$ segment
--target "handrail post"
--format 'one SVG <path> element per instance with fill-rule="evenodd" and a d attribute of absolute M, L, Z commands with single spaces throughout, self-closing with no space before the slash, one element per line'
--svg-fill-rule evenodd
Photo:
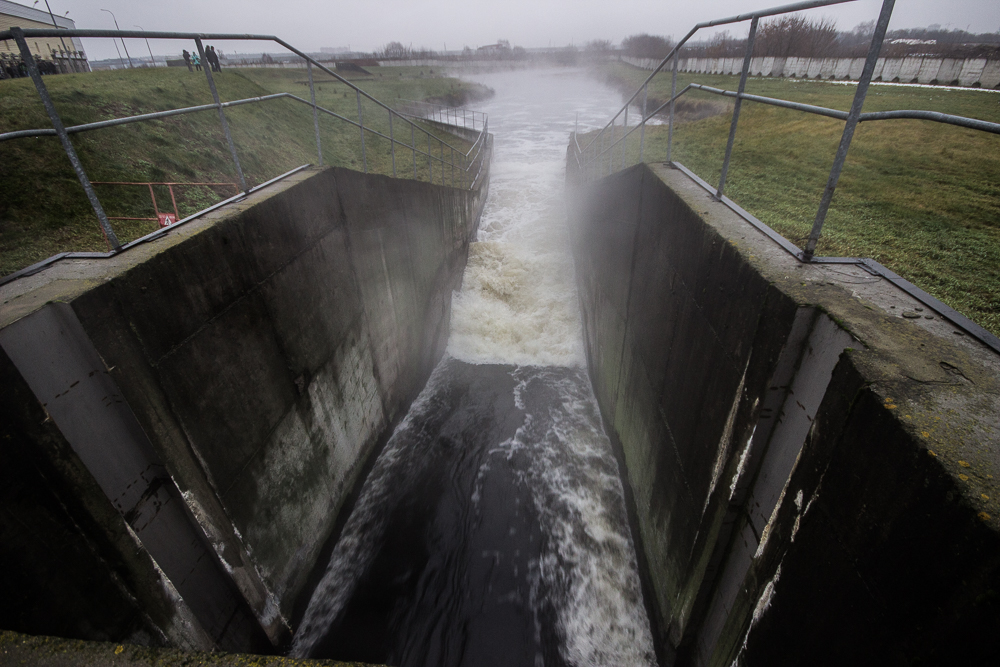
<path fill-rule="evenodd" d="M 673 58 L 671 92 L 671 99 L 668 126 L 667 164 L 672 163 L 672 141 L 675 112 L 675 102 L 677 82 L 678 62 L 678 52 L 675 52 Z"/>
<path fill-rule="evenodd" d="M 803 252 L 803 259 L 807 261 L 812 259 L 830 205 L 853 138 L 854 133 L 862 111 L 867 92 L 884 39 L 893 9 L 895 0 L 884 0 L 872 39 L 864 68 L 858 83 L 855 96 L 845 126 L 844 130 L 819 207 L 810 234 L 806 247 Z"/>
<path fill-rule="evenodd" d="M 121 247 L 102 206 L 71 142 L 59 115 L 50 96 L 24 37 L 21 27 L 12 27 L 11 32 L 20 51 L 24 63 L 40 97 L 45 109 L 75 172 L 96 214 L 102 231 L 108 244 L 113 251 L 119 251 Z"/>
<path fill-rule="evenodd" d="M 413 163 L 413 176 L 415 181 L 417 178 L 417 165 L 416 156 L 417 152 L 415 144 L 415 133 L 414 124 L 411 120 L 410 124 L 411 132 L 411 143 Z"/>
<path fill-rule="evenodd" d="M 206 66 L 203 67 L 213 98 L 214 102 L 217 107 L 221 124 L 226 138 L 235 167 L 242 192 L 248 192 L 247 184 L 241 167 L 236 149 L 218 92 L 211 71 L 211 67 L 205 57 L 205 51 L 200 37 L 195 37 L 195 41 L 201 62 Z"/>
<path fill-rule="evenodd" d="M 396 170 L 396 165 L 395 144 L 393 126 L 393 113 L 390 109 L 389 113 L 389 119 L 390 145 L 392 164 L 392 172 L 394 179 L 397 175 Z"/>
<path fill-rule="evenodd" d="M 427 150 L 428 158 L 429 178 L 429 182 L 433 185 L 433 161 L 432 150 L 431 137 L 430 133 L 427 133 Z"/>
<path fill-rule="evenodd" d="M 155 215 L 159 220 L 159 210 L 156 202 L 155 195 L 153 188 L 151 183 L 147 183 L 148 188 L 150 193 Z"/>
<path fill-rule="evenodd" d="M 311 62 L 307 60 L 307 73 L 310 92 L 310 99 L 312 106 L 317 149 L 318 159 L 318 165 L 323 167 L 323 162 L 319 124 L 314 85 Z"/>
<path fill-rule="evenodd" d="M 357 104 L 359 117 L 360 135 L 363 164 L 363 169 L 364 173 L 367 173 L 367 165 L 364 133 L 363 118 L 363 114 L 360 90 L 356 88 Z"/>
<path fill-rule="evenodd" d="M 615 118 L 613 118 L 611 122 L 611 133 L 608 150 L 609 154 L 608 161 L 608 176 L 613 172 L 613 155 L 614 151 L 616 127 L 615 124 Z"/>
<path fill-rule="evenodd" d="M 174 190 L 172 185 L 168 185 L 168 189 L 173 207 L 175 216 L 175 220 L 180 220 L 180 218 L 175 196 Z"/>
<path fill-rule="evenodd" d="M 598 173 L 598 177 L 603 176 L 603 160 L 602 156 L 605 144 L 605 140 L 604 129 L 602 129 L 599 134 L 600 140 L 600 145 L 597 150 L 597 154 L 595 157 L 595 162 L 598 162 L 599 169 Z"/>
<path fill-rule="evenodd" d="M 644 94 L 643 92 L 642 115 L 642 126 L 640 130 L 640 140 L 639 161 L 640 163 L 644 161 L 644 136 L 646 123 L 648 92 L 648 83 L 643 86 Z M 668 157 L 669 155 L 669 142 L 668 144 Z"/>
<path fill-rule="evenodd" d="M 628 134 L 628 116 L 629 108 L 626 106 L 624 117 L 622 147 L 622 169 L 626 169 L 627 138 Z"/>
<path fill-rule="evenodd" d="M 723 193 L 734 143 L 742 101 L 751 63 L 753 49 L 759 18 L 755 16 L 751 22 L 747 43 L 747 48 L 745 56 L 733 114 L 729 136 L 720 178 L 720 182 L 715 196 L 715 200 L 721 200 Z"/>

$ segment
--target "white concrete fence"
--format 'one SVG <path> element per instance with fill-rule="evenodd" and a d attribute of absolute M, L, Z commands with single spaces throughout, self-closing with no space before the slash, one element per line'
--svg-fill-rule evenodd
<path fill-rule="evenodd" d="M 872 79 L 890 82 L 952 85 L 993 89 L 1000 87 L 1000 60 L 977 58 L 906 57 L 902 58 L 879 58 Z M 865 58 L 838 58 L 758 57 L 751 59 L 750 74 L 756 76 L 789 77 L 817 79 L 858 80 L 864 66 Z M 729 58 L 688 58 L 679 60 L 678 70 L 684 72 L 739 75 L 743 64 L 743 57 Z M 642 69 L 653 70 L 661 60 L 621 56 L 620 60 Z"/>

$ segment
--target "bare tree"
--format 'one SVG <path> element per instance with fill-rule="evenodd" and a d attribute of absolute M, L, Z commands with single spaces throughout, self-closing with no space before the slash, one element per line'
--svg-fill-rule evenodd
<path fill-rule="evenodd" d="M 823 57 L 831 55 L 838 41 L 838 32 L 834 21 L 826 18 L 813 21 L 800 16 L 788 15 L 763 22 L 759 27 L 754 47 L 755 54 L 762 56 L 786 57 L 790 56 L 807 57 Z"/>
<path fill-rule="evenodd" d="M 613 50 L 613 44 L 608 40 L 593 40 L 586 43 L 584 47 L 585 51 L 593 53 L 607 53 Z"/>
<path fill-rule="evenodd" d="M 673 45 L 673 41 L 669 38 L 642 33 L 630 36 L 622 40 L 621 47 L 625 54 L 633 57 L 642 58 L 652 58 L 661 59 L 666 57 Z"/>
<path fill-rule="evenodd" d="M 411 50 L 398 41 L 392 41 L 387 44 L 380 50 L 376 52 L 377 56 L 384 59 L 408 59 L 411 55 Z"/>
<path fill-rule="evenodd" d="M 704 48 L 704 56 L 712 58 L 727 57 L 733 57 L 742 54 L 745 49 L 746 40 L 733 37 L 728 31 L 723 31 L 713 35 Z"/>

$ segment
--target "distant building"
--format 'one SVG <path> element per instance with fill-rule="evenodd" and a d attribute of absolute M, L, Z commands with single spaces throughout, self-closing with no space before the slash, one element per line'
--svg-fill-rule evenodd
<path fill-rule="evenodd" d="M 59 65 L 73 65 L 66 67 L 66 71 L 85 69 L 89 70 L 81 41 L 77 38 L 34 38 L 28 39 L 28 46 L 33 55 L 40 59 L 54 61 Z M 0 31 L 5 31 L 15 26 L 27 29 L 53 29 L 53 17 L 46 11 L 39 10 L 7 0 L 0 0 Z M 0 40 L 0 58 L 20 58 L 20 53 L 14 40 Z M 72 29 L 76 27 L 74 21 L 65 17 L 55 16 L 55 23 L 59 28 Z"/>
<path fill-rule="evenodd" d="M 350 47 L 348 46 L 346 47 L 320 47 L 320 54 L 344 54 L 350 52 Z"/>

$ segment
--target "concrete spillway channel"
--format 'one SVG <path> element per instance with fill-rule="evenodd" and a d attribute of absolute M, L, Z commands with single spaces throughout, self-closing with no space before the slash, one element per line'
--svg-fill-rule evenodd
<path fill-rule="evenodd" d="M 471 192 L 337 169 L 305 170 L 113 259 L 62 261 L 0 289 L 0 543 L 4 592 L 0 628 L 67 641 L 2 633 L 0 656 L 42 664 L 185 663 L 193 650 L 274 654 L 412 665 L 596 665 L 989 664 L 1000 648 L 999 373 L 997 356 L 925 308 L 918 321 L 895 316 L 919 307 L 906 293 L 856 267 L 802 265 L 680 171 L 660 165 L 634 167 L 581 188 L 571 179 L 562 202 L 565 144 L 576 110 L 584 127 L 600 123 L 620 101 L 576 71 L 488 75 L 496 150 L 490 175 Z M 220 665 L 242 660 L 215 654 Z"/>
<path fill-rule="evenodd" d="M 423 385 L 446 343 L 451 291 L 460 283 L 469 241 L 488 188 L 464 191 L 336 169 L 306 170 L 113 259 L 64 261 L 5 287 L 2 345 L 5 596 L 2 627 L 37 634 L 170 645 L 190 649 L 268 652 L 289 642 L 293 606 L 364 462 Z"/>

